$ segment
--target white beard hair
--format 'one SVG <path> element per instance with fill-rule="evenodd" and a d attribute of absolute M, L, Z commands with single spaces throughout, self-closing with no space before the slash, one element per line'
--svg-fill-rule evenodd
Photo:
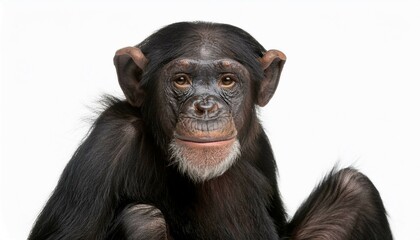
<path fill-rule="evenodd" d="M 188 175 L 193 181 L 198 182 L 203 182 L 210 179 L 220 176 L 228 170 L 236 161 L 236 160 L 240 155 L 240 144 L 237 138 L 230 148 L 229 154 L 222 160 L 218 161 L 219 163 L 214 166 L 211 166 L 194 164 L 192 160 L 188 158 L 188 154 L 186 157 L 184 151 L 188 151 L 183 147 L 178 145 L 174 139 L 170 144 L 170 150 L 172 154 L 172 159 L 177 166 L 179 171 L 184 174 Z M 214 156 L 208 154 L 204 156 L 209 159 L 213 158 Z"/>

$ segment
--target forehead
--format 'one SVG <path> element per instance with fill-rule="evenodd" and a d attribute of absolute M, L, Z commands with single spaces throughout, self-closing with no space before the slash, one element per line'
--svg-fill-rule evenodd
<path fill-rule="evenodd" d="M 212 60 L 202 59 L 180 58 L 172 61 L 167 65 L 166 70 L 167 73 L 179 73 L 183 72 L 184 73 L 206 74 L 217 73 L 217 74 L 224 73 L 234 73 L 239 75 L 245 77 L 249 78 L 250 76 L 248 69 L 236 60 L 225 58 Z"/>
<path fill-rule="evenodd" d="M 233 52 L 230 47 L 224 46 L 222 40 L 218 39 L 212 41 L 208 40 L 206 41 L 202 41 L 198 44 L 186 44 L 183 48 L 183 54 L 176 57 L 176 58 L 165 65 L 166 72 L 183 72 L 185 73 L 200 72 L 207 75 L 211 70 L 219 73 L 228 72 L 239 74 L 245 77 L 250 77 L 249 69 L 235 58 L 239 55 Z"/>

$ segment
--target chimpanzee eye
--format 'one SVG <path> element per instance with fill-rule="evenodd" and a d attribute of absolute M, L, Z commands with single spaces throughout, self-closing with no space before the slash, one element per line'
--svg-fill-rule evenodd
<path fill-rule="evenodd" d="M 179 74 L 174 77 L 173 80 L 175 87 L 184 89 L 190 87 L 191 85 L 191 80 L 189 76 L 185 74 Z"/>
<path fill-rule="evenodd" d="M 236 83 L 236 80 L 234 76 L 230 75 L 224 75 L 220 78 L 219 83 L 219 85 L 224 88 L 229 88 L 233 87 Z"/>

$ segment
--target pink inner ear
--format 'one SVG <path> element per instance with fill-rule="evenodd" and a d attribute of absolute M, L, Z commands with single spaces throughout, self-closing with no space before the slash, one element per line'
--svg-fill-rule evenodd
<path fill-rule="evenodd" d="M 126 47 L 117 51 L 115 55 L 117 56 L 122 55 L 129 55 L 137 66 L 141 69 L 144 70 L 144 69 L 148 62 L 148 60 L 139 48 L 135 47 Z"/>
<path fill-rule="evenodd" d="M 257 100 L 257 104 L 262 107 L 266 105 L 270 100 L 274 94 L 277 87 L 282 68 L 284 63 L 286 59 L 286 55 L 282 52 L 277 50 L 270 50 L 265 53 L 263 57 L 259 59 L 262 69 L 263 67 L 265 77 L 260 84 L 259 94 Z"/>
<path fill-rule="evenodd" d="M 260 60 L 261 65 L 264 70 L 268 68 L 270 66 L 274 59 L 279 58 L 283 61 L 284 61 L 287 59 L 286 55 L 282 52 L 278 50 L 268 50 Z"/>

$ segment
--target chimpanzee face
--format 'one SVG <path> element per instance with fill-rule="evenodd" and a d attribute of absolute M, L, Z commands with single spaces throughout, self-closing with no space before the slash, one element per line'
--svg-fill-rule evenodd
<path fill-rule="evenodd" d="M 229 38 L 215 37 L 207 31 L 192 34 L 193 39 L 178 37 L 179 42 L 169 38 L 162 42 L 155 42 L 153 38 L 146 41 L 146 49 L 151 48 L 149 59 L 139 48 L 130 47 L 119 50 L 114 59 L 119 77 L 120 84 L 128 100 L 133 106 L 141 108 L 145 124 L 161 147 L 171 155 L 170 164 L 176 164 L 181 172 L 198 182 L 207 180 L 221 175 L 233 165 L 241 152 L 241 141 L 250 129 L 247 125 L 251 118 L 255 118 L 255 105 L 264 106 L 274 94 L 285 59 L 284 54 L 276 50 L 267 51 L 251 47 L 250 40 L 244 40 L 242 35 L 231 35 L 230 45 L 226 43 Z M 231 44 L 239 44 L 239 47 Z"/>
<path fill-rule="evenodd" d="M 195 57 L 184 57 L 173 60 L 164 67 L 161 81 L 165 86 L 164 90 L 167 103 L 176 117 L 176 122 L 170 147 L 173 160 L 177 162 L 180 170 L 195 180 L 200 181 L 212 178 L 223 174 L 234 162 L 240 153 L 240 144 L 237 138 L 238 131 L 237 126 L 242 124 L 241 117 L 244 110 L 244 98 L 250 89 L 250 74 L 244 66 L 235 60 L 227 58 L 215 58 L 213 53 L 208 50 L 202 50 L 198 53 L 205 52 L 205 56 L 199 54 Z"/>

